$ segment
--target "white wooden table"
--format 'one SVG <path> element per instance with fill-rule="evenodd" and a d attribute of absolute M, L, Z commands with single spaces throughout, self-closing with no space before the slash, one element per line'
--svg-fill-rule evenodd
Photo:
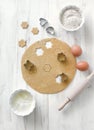
<path fill-rule="evenodd" d="M 22 78 L 20 67 L 20 63 L 22 55 L 27 47 L 33 43 L 34 41 L 49 37 L 44 30 L 40 27 L 39 22 L 39 18 L 42 17 L 47 18 L 50 24 L 50 25 L 54 26 L 56 31 L 57 35 L 56 37 L 62 40 L 67 42 L 70 46 L 76 43 L 82 46 L 83 51 L 83 55 L 77 59 L 79 61 L 84 59 L 88 61 L 90 65 L 90 69 L 86 72 L 81 72 L 77 71 L 76 75 L 74 80 L 68 88 L 69 89 L 78 85 L 82 81 L 83 81 L 88 74 L 93 71 L 94 61 L 94 39 L 93 35 L 94 31 L 94 13 L 92 12 L 94 9 L 94 0 L 0 0 L 0 130 L 94 130 L 94 87 L 92 82 L 89 87 L 84 90 L 80 95 L 72 104 L 68 110 L 60 112 L 59 113 L 58 108 L 62 102 L 65 94 L 67 90 L 59 93 L 51 95 L 41 94 L 33 90 L 27 86 L 25 82 Z M 30 115 L 26 117 L 19 117 L 12 113 L 9 106 L 9 99 L 10 93 L 14 90 L 20 88 L 28 88 L 35 97 L 37 102 L 35 112 Z M 65 31 L 60 27 L 58 17 L 60 9 L 64 6 L 69 4 L 74 4 L 81 7 L 84 12 L 86 16 L 85 24 L 82 29 L 76 32 L 72 33 Z M 39 35 L 33 36 L 30 32 L 32 27 L 38 26 L 40 31 Z M 23 38 L 28 41 L 26 47 L 22 48 L 18 47 L 18 41 Z M 26 20 L 29 24 L 29 30 L 22 30 L 20 26 L 21 22 Z"/>

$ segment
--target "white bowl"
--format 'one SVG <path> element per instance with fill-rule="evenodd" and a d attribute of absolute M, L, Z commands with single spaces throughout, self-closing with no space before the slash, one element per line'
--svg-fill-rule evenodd
<path fill-rule="evenodd" d="M 80 8 L 74 5 L 68 5 L 70 6 L 65 6 L 60 12 L 59 17 L 60 23 L 63 29 L 65 29 L 67 31 L 75 31 L 81 28 L 83 25 L 85 21 L 84 18 L 84 16 Z M 78 10 L 80 15 L 81 15 L 81 20 L 82 18 L 80 25 L 77 27 L 73 29 L 68 28 L 63 25 L 62 20 L 62 16 L 66 10 L 67 10 L 70 9 Z"/>
<path fill-rule="evenodd" d="M 22 116 L 26 116 L 30 114 L 34 111 L 35 107 L 35 100 L 31 93 L 27 90 L 25 89 L 17 89 L 19 90 L 15 90 L 11 95 L 9 101 L 10 106 L 12 111 L 17 115 Z M 22 104 L 23 101 L 24 104 Z"/>

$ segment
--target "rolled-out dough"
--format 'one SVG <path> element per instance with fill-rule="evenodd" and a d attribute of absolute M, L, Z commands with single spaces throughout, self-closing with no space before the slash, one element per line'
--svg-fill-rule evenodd
<path fill-rule="evenodd" d="M 76 70 L 76 60 L 74 56 L 72 55 L 71 50 L 71 49 L 66 43 L 55 38 L 47 38 L 49 39 L 44 39 L 40 41 L 38 41 L 33 44 L 28 48 L 27 49 L 22 57 L 21 65 L 22 73 L 24 79 L 30 87 L 41 93 L 51 94 L 52 93 L 56 93 L 61 91 L 67 87 L 74 77 Z M 36 72 L 32 73 L 28 73 L 30 72 L 25 68 L 24 64 L 25 64 L 28 59 L 36 68 L 37 69 Z M 68 80 L 63 82 L 59 83 L 56 82 L 56 77 L 62 73 L 66 74 L 68 76 Z M 58 58 L 57 59 L 59 53 L 63 53 L 66 57 L 66 61 L 62 62 L 59 61 Z M 41 53 L 43 54 L 38 56 L 36 53 L 37 49 L 41 49 L 43 53 Z M 52 44 L 50 48 L 45 46 L 47 43 L 51 43 Z"/>

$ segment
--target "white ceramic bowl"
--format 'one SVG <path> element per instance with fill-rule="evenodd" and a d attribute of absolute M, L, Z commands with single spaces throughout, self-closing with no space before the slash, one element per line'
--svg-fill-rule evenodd
<path fill-rule="evenodd" d="M 74 5 L 68 5 L 70 6 L 65 6 L 60 12 L 59 17 L 60 23 L 63 29 L 65 29 L 67 31 L 75 31 L 79 29 L 83 26 L 85 19 L 84 21 L 84 16 L 80 8 Z M 71 29 L 64 26 L 62 22 L 62 16 L 66 10 L 67 10 L 70 9 L 78 10 L 80 15 L 81 15 L 81 19 L 82 19 L 80 24 L 77 28 Z"/>
<path fill-rule="evenodd" d="M 22 116 L 26 116 L 30 114 L 34 111 L 35 107 L 35 100 L 31 93 L 27 90 L 25 89 L 17 89 L 19 90 L 15 90 L 11 95 L 9 101 L 10 106 L 12 111 L 17 115 Z M 25 99 L 25 101 L 29 107 L 27 108 L 26 108 L 23 106 L 21 106 L 23 104 L 20 104 L 21 101 L 22 100 Z M 15 106 L 17 105 L 20 105 L 22 108 L 22 109 L 15 108 L 17 107 Z M 29 95 L 29 99 L 30 99 L 28 103 L 25 98 L 27 98 Z M 32 98 L 32 103 L 30 102 L 31 100 Z M 20 101 L 20 102 L 18 101 L 19 99 Z M 20 99 L 19 97 L 20 95 Z M 14 104 L 15 104 L 17 104 L 15 105 Z"/>

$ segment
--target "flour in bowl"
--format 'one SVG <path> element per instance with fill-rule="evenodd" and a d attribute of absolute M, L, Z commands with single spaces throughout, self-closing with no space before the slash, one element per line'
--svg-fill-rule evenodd
<path fill-rule="evenodd" d="M 61 22 L 65 28 L 69 29 L 72 30 L 70 29 L 75 29 L 79 27 L 80 26 L 82 22 L 82 18 L 81 13 L 78 9 L 73 8 L 69 8 L 65 10 L 64 9 L 64 13 L 63 11 L 61 17 Z"/>
<path fill-rule="evenodd" d="M 11 96 L 10 100 L 10 104 L 12 109 L 14 113 L 18 115 L 23 116 L 27 115 L 31 113 L 35 107 L 35 101 L 33 97 L 30 92 L 29 92 L 25 90 L 16 90 Z"/>

